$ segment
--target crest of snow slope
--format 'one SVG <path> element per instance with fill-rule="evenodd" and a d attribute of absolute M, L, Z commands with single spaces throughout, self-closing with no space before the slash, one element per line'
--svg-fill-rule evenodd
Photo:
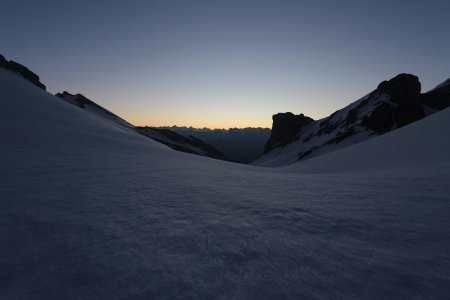
<path fill-rule="evenodd" d="M 79 94 L 77 95 L 73 95 L 67 92 L 59 93 L 56 96 L 69 103 L 84 109 L 94 114 L 101 116 L 125 127 L 134 128 L 134 126 L 129 123 L 111 112 L 83 96 Z"/>
<path fill-rule="evenodd" d="M 211 299 L 383 299 L 387 298 L 444 299 L 450 292 L 450 227 L 449 170 L 442 170 L 436 175 L 429 171 L 434 160 L 422 161 L 413 174 L 400 165 L 396 173 L 388 164 L 384 173 L 381 158 L 376 172 L 369 172 L 361 159 L 359 166 L 342 169 L 344 173 L 336 175 L 333 165 L 317 174 L 297 164 L 298 169 L 269 169 L 236 164 L 175 152 L 126 128 L 85 112 L 65 103 L 9 72 L 0 69 L 0 271 L 0 299 Z M 433 156 L 436 144 L 448 148 L 448 143 L 439 144 L 437 140 L 450 138 L 446 132 L 429 138 L 422 150 Z M 448 119 L 448 111 L 420 121 L 427 127 L 441 128 L 442 118 Z M 387 147 L 399 148 L 394 138 Z M 419 158 L 411 155 L 411 166 Z M 449 160 L 438 153 L 437 160 Z"/>
<path fill-rule="evenodd" d="M 73 105 L 69 105 L 45 91 L 37 89 L 14 74 L 4 69 L 0 69 L 1 82 L 2 86 L 0 103 L 2 115 L 0 122 L 3 137 L 1 146 L 3 151 L 22 151 L 31 155 L 35 153 L 59 153 L 83 155 L 90 155 L 89 151 L 109 151 L 114 144 L 116 154 L 128 148 L 127 143 L 136 150 L 145 148 L 158 149 L 163 152 L 167 147 L 148 140 L 131 129 L 94 114 L 88 114 Z"/>
<path fill-rule="evenodd" d="M 96 115 L 111 121 L 117 124 L 128 128 L 133 129 L 141 134 L 170 147 L 175 150 L 220 159 L 226 159 L 226 157 L 219 151 L 207 144 L 194 138 L 186 138 L 174 132 L 167 130 L 161 130 L 145 127 L 135 127 L 123 119 L 106 109 L 89 99 L 80 94 L 74 95 L 66 92 L 56 94 L 57 97 L 77 107 L 81 108 L 90 114 Z"/>

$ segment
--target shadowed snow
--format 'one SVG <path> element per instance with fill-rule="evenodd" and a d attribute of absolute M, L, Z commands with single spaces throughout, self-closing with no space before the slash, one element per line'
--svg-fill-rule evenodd
<path fill-rule="evenodd" d="M 235 164 L 177 152 L 123 127 L 72 106 L 4 70 L 0 70 L 0 178 L 0 299 L 335 299 L 382 299 L 386 298 L 443 299 L 450 293 L 450 187 L 448 109 L 404 128 L 345 149 L 283 168 L 271 169 Z"/>

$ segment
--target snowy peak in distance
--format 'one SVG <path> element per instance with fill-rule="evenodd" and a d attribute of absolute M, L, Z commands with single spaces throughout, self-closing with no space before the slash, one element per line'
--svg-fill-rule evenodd
<path fill-rule="evenodd" d="M 32 83 L 42 89 L 46 90 L 46 86 L 40 82 L 40 79 L 38 75 L 37 75 L 26 67 L 16 62 L 11 60 L 9 61 L 2 55 L 0 55 L 0 68 L 3 68 L 13 72 L 19 75 L 28 81 Z"/>
<path fill-rule="evenodd" d="M 266 150 L 264 155 L 252 163 L 263 166 L 278 166 L 290 164 L 294 162 L 330 152 L 349 146 L 407 125 L 445 108 L 450 104 L 448 80 L 429 92 L 421 94 L 421 86 L 418 77 L 410 74 L 400 74 L 390 80 L 381 82 L 376 89 L 357 101 L 323 119 L 315 121 L 303 115 L 295 115 L 291 113 L 277 114 L 273 116 L 273 124 L 271 136 L 266 145 Z"/>

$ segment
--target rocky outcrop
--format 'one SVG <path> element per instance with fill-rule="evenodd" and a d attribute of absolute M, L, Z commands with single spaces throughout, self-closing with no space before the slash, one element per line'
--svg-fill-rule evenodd
<path fill-rule="evenodd" d="M 417 76 L 409 74 L 400 74 L 391 79 L 380 83 L 376 89 L 364 97 L 323 119 L 315 121 L 302 115 L 296 116 L 291 113 L 274 115 L 272 135 L 266 146 L 266 154 L 252 163 L 258 165 L 277 166 L 323 154 L 360 142 L 396 129 L 416 121 L 438 111 L 450 106 L 450 79 L 426 93 L 421 93 L 421 84 Z M 270 151 L 282 145 L 284 148 L 277 151 Z"/>
<path fill-rule="evenodd" d="M 425 113 L 424 108 L 420 101 L 421 97 L 421 85 L 417 76 L 409 74 L 400 74 L 388 81 L 384 81 L 379 84 L 374 96 L 380 95 L 384 93 L 389 95 L 389 102 L 384 102 L 374 107 L 372 111 L 363 117 L 362 121 L 362 125 L 380 134 L 388 131 L 393 128 L 398 128 L 425 117 Z"/>
<path fill-rule="evenodd" d="M 388 81 L 381 82 L 378 86 L 377 91 L 381 93 L 387 93 L 392 96 L 392 101 L 398 104 L 407 105 L 418 101 L 421 90 L 421 85 L 417 76 L 410 74 L 403 73 L 396 76 Z"/>
<path fill-rule="evenodd" d="M 18 63 L 11 60 L 11 61 L 6 60 L 4 56 L 0 55 L 0 68 L 4 68 L 11 71 L 16 73 L 23 77 L 25 79 L 37 86 L 45 90 L 46 90 L 46 86 L 40 82 L 39 76 L 34 73 L 24 66 Z"/>
<path fill-rule="evenodd" d="M 295 137 L 304 126 L 314 121 L 313 119 L 306 116 L 304 114 L 296 115 L 290 112 L 285 113 L 279 113 L 272 116 L 273 123 L 270 137 L 265 147 L 265 154 L 274 148 L 293 141 Z"/>

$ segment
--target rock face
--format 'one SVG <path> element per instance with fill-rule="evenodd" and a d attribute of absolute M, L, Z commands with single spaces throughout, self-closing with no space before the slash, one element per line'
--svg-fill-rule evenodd
<path fill-rule="evenodd" d="M 20 75 L 24 78 L 30 82 L 43 89 L 46 90 L 46 86 L 40 82 L 39 76 L 34 73 L 24 66 L 18 63 L 11 60 L 11 61 L 6 60 L 4 56 L 0 55 L 0 67 L 14 72 Z"/>
<path fill-rule="evenodd" d="M 274 115 L 272 135 L 266 146 L 266 153 L 254 162 L 255 165 L 276 166 L 285 165 L 300 160 L 323 154 L 363 141 L 409 124 L 440 110 L 450 106 L 450 80 L 446 81 L 427 93 L 421 94 L 421 85 L 417 76 L 409 74 L 400 74 L 389 80 L 381 82 L 375 90 L 357 101 L 323 119 L 316 121 L 302 115 L 296 116 L 291 113 Z"/>
<path fill-rule="evenodd" d="M 421 85 L 417 76 L 409 74 L 402 73 L 393 78 L 388 81 L 381 82 L 378 86 L 377 91 L 381 93 L 387 93 L 394 97 L 396 102 L 406 104 L 412 102 L 418 101 L 421 90 Z"/>
<path fill-rule="evenodd" d="M 391 105 L 388 103 L 382 103 L 374 108 L 371 113 L 363 117 L 362 125 L 378 133 L 383 133 L 389 131 L 393 126 L 400 127 L 404 126 L 421 118 L 425 117 L 425 111 L 420 101 L 421 97 L 421 85 L 418 79 L 418 77 L 410 74 L 400 74 L 388 81 L 384 81 L 380 83 L 374 95 L 388 94 L 390 98 L 390 101 L 396 105 Z"/>
<path fill-rule="evenodd" d="M 272 116 L 273 123 L 270 137 L 265 147 L 264 153 L 268 152 L 274 148 L 290 142 L 293 140 L 302 127 L 314 121 L 313 119 L 303 115 L 304 114 L 296 115 L 290 112 L 285 113 L 279 113 Z"/>

